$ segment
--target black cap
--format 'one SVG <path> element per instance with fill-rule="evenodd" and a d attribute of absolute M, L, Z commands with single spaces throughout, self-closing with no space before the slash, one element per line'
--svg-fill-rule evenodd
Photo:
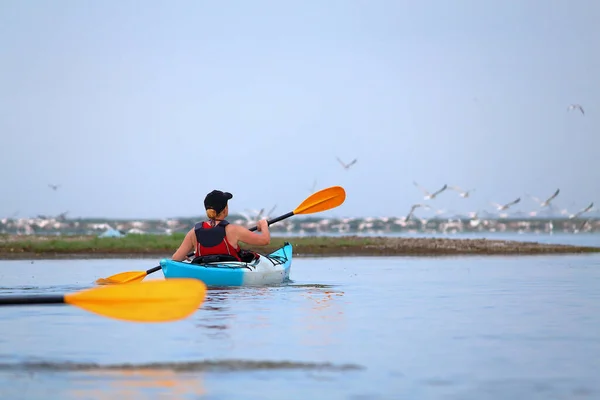
<path fill-rule="evenodd" d="M 224 210 L 227 205 L 227 201 L 233 198 L 232 194 L 228 192 L 223 192 L 219 190 L 214 190 L 206 196 L 204 201 L 205 209 L 211 209 L 216 210 L 217 214 Z"/>

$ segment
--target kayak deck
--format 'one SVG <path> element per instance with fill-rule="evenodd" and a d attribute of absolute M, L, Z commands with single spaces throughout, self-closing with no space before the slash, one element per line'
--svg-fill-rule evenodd
<path fill-rule="evenodd" d="M 193 278 L 201 280 L 208 286 L 261 286 L 273 284 L 280 284 L 288 280 L 292 261 L 292 245 L 286 242 L 282 247 L 269 254 L 259 254 L 258 258 L 251 262 L 230 261 L 201 264 L 195 264 L 164 259 L 160 263 L 165 279 L 176 278 Z"/>

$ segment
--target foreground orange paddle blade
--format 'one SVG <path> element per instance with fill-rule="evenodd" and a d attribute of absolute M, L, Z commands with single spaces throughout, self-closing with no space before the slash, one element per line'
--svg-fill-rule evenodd
<path fill-rule="evenodd" d="M 130 272 L 125 272 L 114 275 L 107 278 L 100 278 L 96 280 L 96 284 L 103 285 L 117 284 L 124 283 L 130 283 L 139 282 L 143 280 L 147 275 L 147 271 L 132 271 Z"/>
<path fill-rule="evenodd" d="M 346 195 L 345 190 L 339 186 L 333 186 L 314 193 L 300 204 L 293 212 L 295 214 L 309 214 L 325 211 L 339 206 L 345 201 Z"/>
<path fill-rule="evenodd" d="M 133 283 L 126 285 L 105 286 L 86 290 L 64 296 L 65 303 L 77 306 L 85 310 L 108 317 L 121 320 L 140 322 L 162 322 L 178 320 L 187 317 L 197 310 L 205 299 L 206 291 L 206 286 L 202 281 L 195 279 L 178 278 L 166 280 L 154 280 L 146 282 Z"/>

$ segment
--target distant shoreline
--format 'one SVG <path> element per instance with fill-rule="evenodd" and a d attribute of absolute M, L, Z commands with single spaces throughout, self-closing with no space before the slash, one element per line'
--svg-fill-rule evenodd
<path fill-rule="evenodd" d="M 324 237 L 273 237 L 270 246 L 259 247 L 243 246 L 262 253 L 267 253 L 281 246 L 286 241 L 293 244 L 295 257 L 413 256 L 506 255 L 532 255 L 593 253 L 600 252 L 600 247 L 582 246 L 501 240 L 479 239 L 379 237 L 344 236 L 336 237 L 322 236 Z M 136 258 L 153 259 L 170 258 L 181 242 L 183 234 L 173 235 L 129 235 L 123 238 L 100 238 L 89 236 L 36 236 L 16 236 L 8 235 L 0 236 L 0 260 L 74 259 L 125 258 Z"/>
<path fill-rule="evenodd" d="M 438 215 L 424 218 L 386 217 L 342 217 L 300 216 L 277 222 L 269 227 L 273 234 L 285 235 L 289 234 L 314 235 L 330 234 L 335 235 L 371 234 L 375 235 L 425 233 L 464 233 L 475 234 L 507 232 L 516 233 L 600 233 L 600 218 L 597 214 L 567 216 L 563 215 L 545 216 L 512 215 L 508 216 L 492 215 L 467 216 L 463 215 L 446 216 Z M 202 216 L 159 219 L 68 218 L 61 216 L 40 216 L 33 218 L 0 218 L 0 232 L 12 235 L 85 235 L 116 234 L 157 234 L 162 235 L 187 232 L 199 221 L 205 218 Z M 255 225 L 256 221 L 251 221 L 240 215 L 231 215 L 227 218 L 231 223 L 249 227 Z"/>

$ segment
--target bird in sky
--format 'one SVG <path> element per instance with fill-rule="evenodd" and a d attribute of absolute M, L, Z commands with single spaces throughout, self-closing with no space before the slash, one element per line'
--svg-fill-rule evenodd
<path fill-rule="evenodd" d="M 583 231 L 583 230 L 590 221 L 589 219 L 587 220 L 586 220 L 581 224 L 577 230 L 579 233 L 579 231 Z"/>
<path fill-rule="evenodd" d="M 520 197 L 510 202 L 503 205 L 496 203 L 490 203 L 496 207 L 498 211 L 506 210 L 507 209 L 513 205 L 514 205 L 520 202 L 521 200 L 521 198 Z"/>
<path fill-rule="evenodd" d="M 572 104 L 570 105 L 569 105 L 567 110 L 570 111 L 572 111 L 577 109 L 583 114 L 581 115 L 585 115 L 585 114 L 584 110 L 582 106 L 578 104 Z"/>
<path fill-rule="evenodd" d="M 431 208 L 427 205 L 423 204 L 413 204 L 408 214 L 405 218 L 406 221 L 408 221 L 414 213 L 414 212 L 417 208 L 422 207 L 426 209 L 427 209 Z"/>
<path fill-rule="evenodd" d="M 458 192 L 460 196 L 464 198 L 467 198 L 471 195 L 469 194 L 475 190 L 475 189 L 468 190 L 464 190 L 457 186 L 448 186 L 448 189 L 453 190 Z"/>
<path fill-rule="evenodd" d="M 62 185 L 48 184 L 49 187 L 55 191 Z"/>
<path fill-rule="evenodd" d="M 413 181 L 414 185 L 425 193 L 425 195 L 424 199 L 427 200 L 433 199 L 448 188 L 448 185 L 446 184 L 440 189 L 435 192 L 431 193 L 417 183 L 418 182 Z"/>
<path fill-rule="evenodd" d="M 271 217 L 272 217 L 273 213 L 277 206 L 276 203 L 267 213 L 265 216 L 266 219 L 267 217 L 267 219 Z"/>
<path fill-rule="evenodd" d="M 239 214 L 245 219 L 246 219 L 247 224 L 251 224 L 261 219 L 262 215 L 264 212 L 264 208 L 263 208 L 259 210 L 251 209 L 245 209 L 245 212 L 242 212 L 238 211 L 238 215 Z"/>
<path fill-rule="evenodd" d="M 64 212 L 59 214 L 56 218 L 58 221 L 65 221 L 67 219 L 67 215 L 69 212 L 70 211 L 66 211 Z"/>
<path fill-rule="evenodd" d="M 352 160 L 351 162 L 347 164 L 342 161 L 339 157 L 336 157 L 336 158 L 340 164 L 341 164 L 343 168 L 347 170 L 353 165 L 357 162 L 357 159 Z"/>
<path fill-rule="evenodd" d="M 256 220 L 259 221 L 261 219 L 265 209 L 263 207 L 256 215 Z"/>
<path fill-rule="evenodd" d="M 588 206 L 573 214 L 569 216 L 569 219 L 572 219 L 577 217 L 589 211 L 593 208 L 594 203 L 592 201 Z"/>
<path fill-rule="evenodd" d="M 315 179 L 311 188 L 310 191 L 311 195 L 313 193 L 315 193 L 317 185 L 317 180 Z"/>
<path fill-rule="evenodd" d="M 540 204 L 541 207 L 544 207 L 549 206 L 551 201 L 560 193 L 560 189 L 557 189 L 550 197 L 543 201 L 535 196 L 529 195 L 533 200 Z"/>
<path fill-rule="evenodd" d="M 467 214 L 470 219 L 475 220 L 479 220 L 479 213 L 478 211 L 474 211 L 472 212 L 468 212 Z"/>

